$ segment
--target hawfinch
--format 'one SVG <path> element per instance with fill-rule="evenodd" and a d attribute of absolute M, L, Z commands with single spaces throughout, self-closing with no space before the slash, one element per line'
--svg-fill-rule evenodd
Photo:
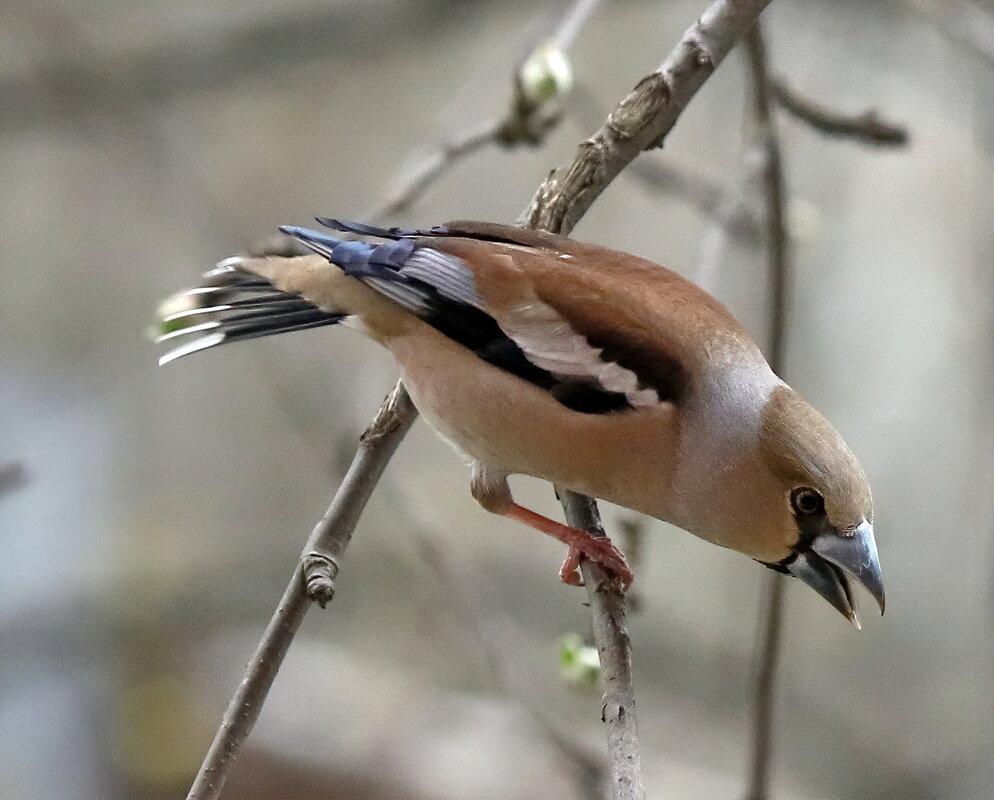
<path fill-rule="evenodd" d="M 392 351 L 417 408 L 439 434 L 472 462 L 471 493 L 486 510 L 521 521 L 570 545 L 560 577 L 575 584 L 581 556 L 599 562 L 626 585 L 633 578 L 625 560 L 609 541 L 563 525 L 514 503 L 506 478 L 524 473 L 665 520 L 715 544 L 738 551 L 774 569 L 800 578 L 858 626 L 852 583 L 862 584 L 884 610 L 884 592 L 873 532 L 870 488 L 860 464 L 831 424 L 774 374 L 750 335 L 720 302 L 676 273 L 635 256 L 543 232 L 490 223 L 458 221 L 424 230 L 384 229 L 330 219 L 317 220 L 327 228 L 385 241 L 345 240 L 304 228 L 282 227 L 316 255 L 228 259 L 206 274 L 204 284 L 177 297 L 162 318 L 165 340 L 194 336 L 162 357 L 160 363 L 227 342 L 339 323 L 354 327 Z"/>

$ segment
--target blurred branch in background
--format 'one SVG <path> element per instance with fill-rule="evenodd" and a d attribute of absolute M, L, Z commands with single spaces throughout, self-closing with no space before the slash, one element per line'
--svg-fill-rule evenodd
<path fill-rule="evenodd" d="M 18 460 L 14 460 L 0 465 L 0 500 L 6 495 L 26 485 L 28 481 L 28 473 L 27 468 L 24 462 Z"/>
<path fill-rule="evenodd" d="M 539 145 L 560 119 L 559 99 L 570 91 L 572 84 L 572 71 L 565 54 L 572 44 L 577 34 L 601 0 L 578 0 L 567 9 L 562 19 L 548 37 L 539 43 L 519 65 L 514 74 L 514 92 L 510 109 L 506 116 L 485 121 L 453 134 L 423 154 L 413 168 L 402 170 L 395 184 L 388 189 L 383 199 L 364 214 L 363 219 L 380 220 L 404 210 L 425 191 L 456 161 L 489 144 L 496 144 L 509 148 L 522 144 Z"/>
<path fill-rule="evenodd" d="M 497 119 L 486 121 L 465 130 L 457 132 L 422 156 L 420 162 L 411 170 L 403 171 L 396 183 L 387 190 L 382 200 L 365 212 L 362 218 L 372 221 L 378 221 L 404 210 L 425 191 L 451 166 L 460 159 L 495 141 L 503 123 Z"/>
<path fill-rule="evenodd" d="M 872 111 L 853 117 L 840 114 L 799 95 L 771 77 L 762 25 L 758 21 L 745 39 L 748 70 L 751 85 L 752 115 L 756 125 L 756 138 L 761 156 L 761 172 L 764 203 L 769 290 L 769 328 L 767 350 L 769 364 L 780 377 L 786 374 L 785 353 L 787 338 L 791 281 L 790 240 L 786 216 L 787 205 L 782 150 L 774 110 L 775 102 L 825 135 L 844 136 L 870 143 L 901 146 L 908 142 L 908 134 L 904 128 L 882 120 Z M 758 641 L 758 667 L 754 700 L 750 767 L 745 800 L 767 800 L 769 795 L 776 686 L 783 633 L 786 577 L 772 570 L 765 581 Z"/>
<path fill-rule="evenodd" d="M 762 181 L 764 198 L 769 289 L 769 327 L 767 349 L 769 365 L 779 375 L 784 376 L 784 354 L 786 342 L 790 272 L 789 243 L 785 217 L 786 197 L 780 140 L 772 106 L 774 96 L 767 59 L 766 46 L 761 23 L 757 23 L 744 40 L 751 85 L 751 98 L 759 148 L 762 155 Z M 769 780 L 772 756 L 772 736 L 774 703 L 784 610 L 785 576 L 771 570 L 766 578 L 761 614 L 759 667 L 755 692 L 750 767 L 745 800 L 766 800 L 769 795 Z"/>
<path fill-rule="evenodd" d="M 754 147 L 745 152 L 732 176 L 728 179 L 715 205 L 713 221 L 701 237 L 690 273 L 693 280 L 708 291 L 714 292 L 717 287 L 720 268 L 732 239 L 737 220 L 751 213 L 750 198 L 763 165 L 764 154 Z"/>
<path fill-rule="evenodd" d="M 883 119 L 873 108 L 855 115 L 842 113 L 806 97 L 791 87 L 782 79 L 769 78 L 768 89 L 772 98 L 789 113 L 826 135 L 850 138 L 869 144 L 888 146 L 902 146 L 908 143 L 908 133 L 905 126 Z"/>
<path fill-rule="evenodd" d="M 956 43 L 963 44 L 985 61 L 988 67 L 994 67 L 994 14 L 973 0 L 907 0 L 908 5 L 930 22 L 947 37 Z"/>
<path fill-rule="evenodd" d="M 519 656 L 522 651 L 521 634 L 511 617 L 499 610 L 499 604 L 487 595 L 485 579 L 464 565 L 455 565 L 447 549 L 424 531 L 412 526 L 408 532 L 412 534 L 419 545 L 425 561 L 434 571 L 450 595 L 464 610 L 480 648 L 484 652 L 494 682 L 509 699 L 522 707 L 552 745 L 564 763 L 571 765 L 580 794 L 586 800 L 600 800 L 603 796 L 604 781 L 607 774 L 604 757 L 598 752 L 594 752 L 581 740 L 545 714 L 540 708 L 532 682 L 519 663 Z"/>

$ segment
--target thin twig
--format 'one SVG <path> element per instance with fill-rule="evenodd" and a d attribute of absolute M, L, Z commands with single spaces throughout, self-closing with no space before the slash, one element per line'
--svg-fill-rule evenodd
<path fill-rule="evenodd" d="M 784 352 L 788 312 L 789 268 L 789 239 L 787 234 L 785 183 L 780 141 L 771 102 L 772 92 L 767 63 L 766 49 L 761 24 L 757 24 L 746 38 L 746 48 L 752 83 L 752 98 L 756 123 L 758 143 L 763 153 L 762 181 L 764 190 L 766 241 L 769 273 L 770 298 L 769 305 L 768 361 L 775 372 L 781 374 L 784 369 Z"/>
<path fill-rule="evenodd" d="M 425 154 L 422 161 L 410 172 L 402 173 L 397 182 L 387 190 L 382 200 L 364 214 L 361 219 L 375 221 L 387 218 L 408 208 L 412 202 L 423 194 L 440 176 L 447 169 L 460 159 L 495 141 L 503 123 L 497 119 L 488 120 L 466 130 L 457 132 Z"/>
<path fill-rule="evenodd" d="M 731 242 L 731 234 L 735 224 L 733 220 L 751 216 L 750 195 L 765 160 L 764 154 L 754 147 L 746 151 L 734 174 L 728 180 L 714 211 L 714 220 L 701 238 L 690 273 L 697 284 L 708 291 L 715 292 L 718 287 L 718 277 L 725 253 Z"/>
<path fill-rule="evenodd" d="M 464 131 L 458 131 L 429 150 L 412 170 L 401 175 L 396 184 L 387 191 L 384 198 L 365 214 L 363 219 L 377 220 L 389 217 L 404 210 L 446 171 L 455 162 L 489 144 L 511 147 L 524 143 L 536 145 L 559 119 L 558 111 L 545 109 L 545 103 L 537 103 L 522 97 L 521 77 L 517 75 L 509 110 L 504 118 L 496 118 L 478 123 Z M 577 34 L 601 0 L 576 0 L 566 11 L 548 37 L 539 45 L 554 48 L 564 53 L 572 44 Z"/>
<path fill-rule="evenodd" d="M 187 796 L 187 800 L 216 800 L 240 747 L 252 729 L 289 647 L 312 601 L 325 604 L 333 595 L 338 566 L 360 516 L 388 462 L 418 414 L 403 388 L 398 386 L 384 402 L 372 423 L 362 437 L 354 459 L 329 508 L 308 539 L 298 565 L 227 709 L 203 764 Z"/>
<path fill-rule="evenodd" d="M 755 245 L 760 239 L 760 222 L 747 205 L 737 204 L 728 214 L 722 207 L 724 192 L 719 186 L 701 175 L 693 175 L 662 160 L 649 158 L 640 158 L 633 162 L 626 172 L 637 178 L 648 187 L 684 198 L 704 214 L 714 217 L 717 222 L 728 234 L 743 239 L 745 243 Z"/>
<path fill-rule="evenodd" d="M 772 96 L 765 44 L 761 24 L 757 22 L 746 38 L 746 51 L 752 86 L 753 111 L 757 125 L 759 142 L 765 156 L 762 172 L 765 202 L 770 291 L 768 359 L 775 372 L 783 374 L 788 315 L 789 273 L 789 244 L 785 219 L 785 190 L 781 151 L 772 104 Z M 772 734 L 776 681 L 779 664 L 785 589 L 784 575 L 771 571 L 764 587 L 764 618 L 759 634 L 760 657 L 755 696 L 751 765 L 746 800 L 766 800 L 769 794 L 769 780 L 772 757 Z"/>
<path fill-rule="evenodd" d="M 772 757 L 772 737 L 776 682 L 780 658 L 785 600 L 786 580 L 783 575 L 770 571 L 763 586 L 763 605 L 758 639 L 760 648 L 754 699 L 754 712 L 752 730 L 752 750 L 750 759 L 748 784 L 745 800 L 768 800 Z"/>
<path fill-rule="evenodd" d="M 873 108 L 857 114 L 846 114 L 830 108 L 803 95 L 780 79 L 769 79 L 768 86 L 773 98 L 787 111 L 823 134 L 854 139 L 869 144 L 885 146 L 903 146 L 908 143 L 909 135 L 905 126 L 884 119 Z"/>

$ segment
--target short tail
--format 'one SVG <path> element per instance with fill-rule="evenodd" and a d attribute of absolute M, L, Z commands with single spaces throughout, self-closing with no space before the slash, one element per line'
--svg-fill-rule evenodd
<path fill-rule="evenodd" d="M 160 364 L 221 344 L 336 323 L 351 315 L 342 309 L 369 309 L 374 301 L 368 294 L 374 294 L 416 314 L 424 314 L 427 301 L 434 299 L 435 289 L 399 273 L 415 250 L 414 238 L 419 232 L 320 218 L 324 226 L 348 233 L 388 239 L 378 244 L 357 240 L 347 240 L 303 228 L 285 226 L 280 229 L 338 268 L 329 273 L 326 261 L 316 270 L 309 259 L 268 258 L 256 259 L 230 258 L 205 275 L 203 285 L 166 299 L 159 311 L 159 342 L 179 342 L 159 359 Z"/>
<path fill-rule="evenodd" d="M 160 366 L 186 355 L 226 343 L 334 324 L 345 318 L 345 314 L 324 311 L 298 294 L 280 290 L 264 277 L 238 267 L 241 258 L 233 258 L 222 262 L 214 269 L 204 275 L 204 281 L 201 285 L 170 297 L 160 306 L 158 342 L 180 342 L 158 359 Z"/>

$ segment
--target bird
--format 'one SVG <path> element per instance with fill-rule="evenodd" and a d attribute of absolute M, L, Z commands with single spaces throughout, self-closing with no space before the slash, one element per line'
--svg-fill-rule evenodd
<path fill-rule="evenodd" d="M 227 258 L 204 275 L 203 284 L 174 296 L 160 313 L 161 341 L 175 346 L 160 358 L 160 364 L 226 343 L 334 324 L 354 328 L 391 351 L 418 412 L 471 464 L 470 493 L 482 507 L 548 534 L 569 545 L 559 578 L 566 584 L 581 584 L 578 567 L 583 557 L 601 564 L 622 591 L 634 580 L 629 565 L 610 539 L 573 528 L 516 504 L 507 477 L 520 473 L 657 518 L 804 582 L 859 628 L 854 585 L 863 586 L 884 613 L 885 595 L 875 539 L 870 485 L 858 460 L 831 423 L 774 373 L 752 336 L 720 301 L 674 271 L 634 255 L 543 231 L 489 222 L 455 221 L 423 229 L 387 228 L 317 216 L 323 231 L 287 225 L 279 229 L 308 248 L 308 255 Z"/>

